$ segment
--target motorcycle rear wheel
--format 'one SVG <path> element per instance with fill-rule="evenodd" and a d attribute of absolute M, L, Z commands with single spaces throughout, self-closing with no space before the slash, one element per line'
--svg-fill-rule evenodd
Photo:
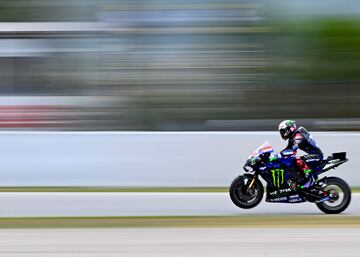
<path fill-rule="evenodd" d="M 351 199 L 351 190 L 347 183 L 343 180 L 337 177 L 330 177 L 326 179 L 326 184 L 323 189 L 323 190 L 328 192 L 328 193 L 333 195 L 334 197 L 332 200 L 326 201 L 319 203 L 316 204 L 318 208 L 322 211 L 327 214 L 338 214 L 342 212 L 349 206 Z"/>
<path fill-rule="evenodd" d="M 263 185 L 260 180 L 256 179 L 255 184 L 252 190 L 248 190 L 248 186 L 253 177 L 252 175 L 244 175 L 236 178 L 232 183 L 229 190 L 230 197 L 233 203 L 237 206 L 244 209 L 249 209 L 254 207 L 260 203 L 263 197 L 264 191 Z"/>

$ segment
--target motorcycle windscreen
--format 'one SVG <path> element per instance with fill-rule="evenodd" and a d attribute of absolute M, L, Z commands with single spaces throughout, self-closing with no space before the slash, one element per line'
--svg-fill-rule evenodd
<path fill-rule="evenodd" d="M 254 157 L 260 156 L 261 154 L 266 153 L 273 153 L 274 151 L 274 150 L 271 144 L 267 141 L 263 143 L 249 156 L 249 158 Z"/>

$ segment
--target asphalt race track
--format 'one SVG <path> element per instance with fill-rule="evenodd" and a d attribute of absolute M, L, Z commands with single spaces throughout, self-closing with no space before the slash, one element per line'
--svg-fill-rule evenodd
<path fill-rule="evenodd" d="M 239 209 L 232 203 L 227 193 L 0 193 L 0 217 L 25 217 L 58 216 L 139 216 L 204 215 L 223 215 L 262 214 L 321 214 L 320 210 L 313 204 L 309 203 L 288 204 L 263 202 L 255 208 L 248 210 Z M 352 195 L 352 201 L 344 214 L 349 215 L 360 215 L 360 194 L 356 193 Z"/>
<path fill-rule="evenodd" d="M 297 226 L 276 228 L 272 226 L 247 228 L 243 227 L 214 227 L 182 228 L 178 227 L 156 228 L 88 228 L 78 229 L 72 228 L 52 229 L 48 228 L 38 229 L 0 229 L 0 257 L 144 257 L 276 257 L 309 257 L 316 256 L 339 257 L 358 257 L 360 250 L 360 226 L 325 226 L 308 227 L 304 228 Z M 227 193 L 0 193 L 0 213 L 1 217 L 60 216 L 98 216 L 199 215 L 286 214 L 318 214 L 322 213 L 311 203 L 294 204 L 274 204 L 263 202 L 258 207 L 251 210 L 242 210 L 233 205 Z M 360 215 L 360 194 L 353 194 L 353 198 L 349 208 L 343 215 Z"/>
<path fill-rule="evenodd" d="M 105 257 L 230 257 L 244 256 L 249 257 L 311 257 L 316 256 L 339 257 L 358 257 L 360 250 L 360 237 L 359 228 L 309 228 L 305 229 L 299 228 L 254 228 L 250 229 L 240 228 L 155 228 L 149 229 L 143 228 L 121 229 L 108 229 L 30 229 L 0 230 L 0 256 L 11 257 Z"/>

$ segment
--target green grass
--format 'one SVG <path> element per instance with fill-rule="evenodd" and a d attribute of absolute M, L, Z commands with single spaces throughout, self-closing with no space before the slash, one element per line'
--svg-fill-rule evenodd
<path fill-rule="evenodd" d="M 352 187 L 351 189 L 353 193 L 359 193 L 360 191 L 360 187 Z"/>
<path fill-rule="evenodd" d="M 241 216 L 186 216 L 164 217 L 73 217 L 36 218 L 0 218 L 0 229 L 11 228 L 124 228 L 147 227 L 238 227 L 327 227 L 360 227 L 360 216 L 330 215 L 269 215 L 265 216 L 261 215 L 243 215 Z"/>
<path fill-rule="evenodd" d="M 165 192 L 163 193 L 170 192 L 228 192 L 228 187 L 0 187 L 0 192 Z M 360 192 L 360 187 L 353 187 L 351 192 Z"/>

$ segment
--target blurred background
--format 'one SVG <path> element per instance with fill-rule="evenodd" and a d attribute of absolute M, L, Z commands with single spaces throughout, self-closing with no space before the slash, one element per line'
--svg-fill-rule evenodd
<path fill-rule="evenodd" d="M 277 121 L 290 118 L 295 119 L 312 130 L 355 131 L 360 130 L 360 19 L 360 2 L 353 0 L 344 1 L 326 0 L 311 1 L 307 0 L 250 0 L 102 0 L 0 0 L 0 130 L 92 130 L 141 131 L 276 130 Z"/>
<path fill-rule="evenodd" d="M 79 256 L 205 256 L 210 257 L 269 256 L 311 256 L 321 252 L 329 257 L 346 256 L 359 256 L 360 248 L 360 174 L 357 160 L 360 154 L 360 0 L 50 0 L 0 0 L 0 257 L 46 256 L 50 257 Z M 285 119 L 293 119 L 310 130 L 327 156 L 334 152 L 346 151 L 350 161 L 337 169 L 335 175 L 345 179 L 353 189 L 352 202 L 345 215 L 333 217 L 322 215 L 315 205 L 309 203 L 295 206 L 263 204 L 249 211 L 238 209 L 229 198 L 228 187 L 239 174 L 248 155 L 264 141 L 269 140 L 278 152 L 286 145 L 277 131 L 278 124 Z M 2 230 L 2 228 L 27 228 L 23 230 Z M 65 231 L 53 228 L 78 228 Z"/>

